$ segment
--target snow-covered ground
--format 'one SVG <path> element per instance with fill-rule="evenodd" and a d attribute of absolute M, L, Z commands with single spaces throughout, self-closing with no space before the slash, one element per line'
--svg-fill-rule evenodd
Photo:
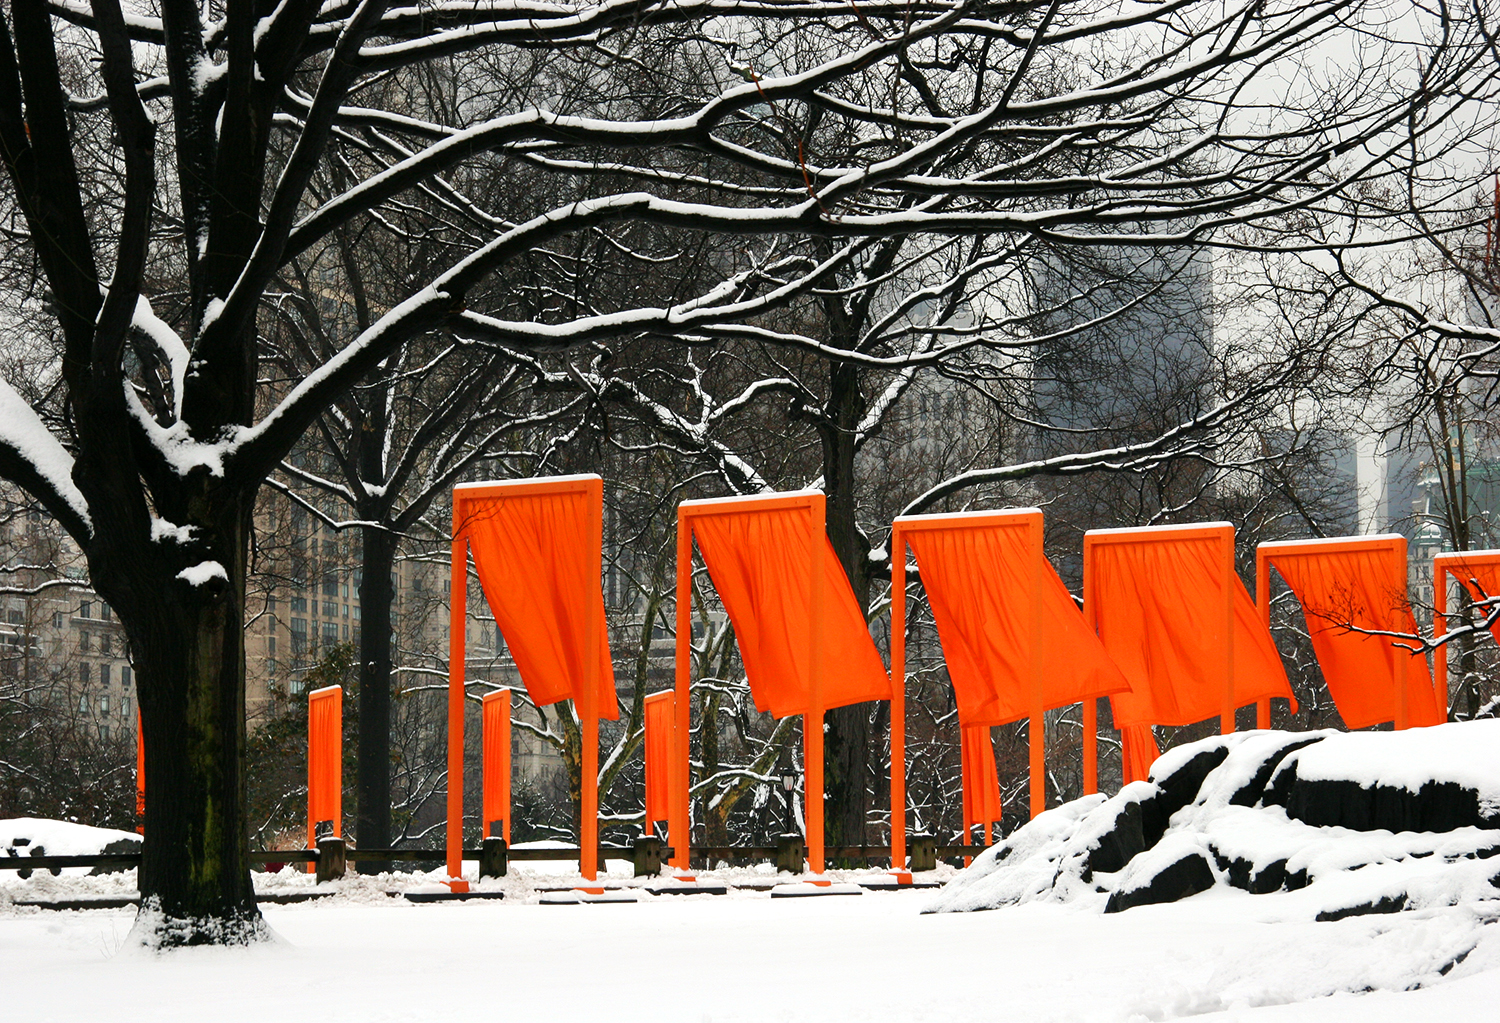
<path fill-rule="evenodd" d="M 187 949 L 159 957 L 125 946 L 132 910 L 44 911 L 0 904 L 0 1002 L 11 1019 L 145 1021 L 302 1019 L 372 1021 L 494 1017 L 521 1020 L 757 1021 L 794 1020 L 923 1021 L 1003 1017 L 1019 1021 L 1200 1019 L 1276 1023 L 1328 1021 L 1494 1020 L 1500 991 L 1500 902 L 1315 923 L 1295 892 L 1255 896 L 1222 887 L 1179 903 L 1104 915 L 1084 906 L 1037 903 L 978 913 L 922 914 L 934 897 L 930 890 L 774 901 L 767 893 L 646 897 L 638 904 L 542 906 L 531 899 L 418 905 L 380 895 L 378 882 L 350 879 L 346 894 L 315 902 L 264 908 L 280 942 L 256 949 Z M 1438 971 L 1470 949 L 1445 976 Z"/>

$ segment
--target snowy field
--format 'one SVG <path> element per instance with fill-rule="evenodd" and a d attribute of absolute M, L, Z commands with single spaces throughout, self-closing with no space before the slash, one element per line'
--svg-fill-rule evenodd
<path fill-rule="evenodd" d="M 1105 916 L 1073 905 L 1032 904 L 979 913 L 923 915 L 931 890 L 782 900 L 763 893 L 651 897 L 635 905 L 540 905 L 512 879 L 518 901 L 415 905 L 385 897 L 361 882 L 337 898 L 264 909 L 279 943 L 251 950 L 191 949 L 160 956 L 123 948 L 132 910 L 44 911 L 0 904 L 0 997 L 9 1019 L 143 1021 L 316 1019 L 361 1021 L 496 1017 L 515 1020 L 739 1021 L 808 1020 L 906 1021 L 1004 1018 L 1018 1021 L 1119 1020 L 1363 1021 L 1495 1021 L 1500 995 L 1500 902 L 1315 923 L 1297 892 L 1254 896 L 1222 887 L 1179 903 Z M 1438 971 L 1470 950 L 1445 976 Z"/>

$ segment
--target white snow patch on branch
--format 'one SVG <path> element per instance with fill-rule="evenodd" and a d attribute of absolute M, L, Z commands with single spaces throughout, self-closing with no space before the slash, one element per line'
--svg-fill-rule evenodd
<path fill-rule="evenodd" d="M 189 363 L 189 352 L 184 342 L 166 323 L 156 316 L 147 298 L 143 295 L 138 298 L 132 325 L 152 340 L 161 352 L 169 367 L 172 388 L 174 415 L 180 417 L 183 397 L 183 387 Z"/>
<path fill-rule="evenodd" d="M 203 586 L 216 579 L 228 581 L 227 573 L 222 564 L 216 561 L 205 561 L 182 570 L 175 576 L 193 586 Z"/>
<path fill-rule="evenodd" d="M 29 463 L 35 470 L 77 514 L 87 526 L 92 526 L 85 499 L 72 480 L 73 457 L 50 432 L 35 411 L 6 381 L 0 378 L 0 444 L 12 448 L 20 458 Z"/>

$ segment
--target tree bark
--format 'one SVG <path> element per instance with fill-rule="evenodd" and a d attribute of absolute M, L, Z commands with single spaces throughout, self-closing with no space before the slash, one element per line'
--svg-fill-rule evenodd
<path fill-rule="evenodd" d="M 391 679 L 392 665 L 391 642 L 394 593 L 391 582 L 397 543 L 396 536 L 386 528 L 368 527 L 362 530 L 361 573 L 359 596 L 361 608 L 358 685 L 357 813 L 356 832 L 358 843 L 365 848 L 390 848 L 392 834 L 390 756 Z M 389 863 L 361 860 L 356 862 L 360 873 L 378 873 L 389 868 Z"/>
<path fill-rule="evenodd" d="M 145 743 L 145 836 L 137 883 L 143 897 L 135 931 L 142 942 L 154 947 L 206 944 L 245 944 L 268 937 L 254 897 L 244 823 L 245 683 L 243 608 L 252 500 L 189 501 L 200 510 L 206 502 L 224 509 L 217 515 L 196 516 L 195 541 L 162 557 L 157 545 L 113 534 L 119 520 L 104 517 L 89 552 L 96 588 L 115 608 L 130 640 Z M 210 560 L 219 562 L 227 575 L 194 582 L 177 573 Z M 129 559 L 152 558 L 157 564 L 130 569 Z"/>
<path fill-rule="evenodd" d="M 855 513 L 855 444 L 858 425 L 866 410 L 857 367 L 838 362 L 831 367 L 827 421 L 822 431 L 827 533 L 849 579 L 862 612 L 868 609 L 870 582 L 868 544 L 860 532 Z M 869 764 L 871 741 L 868 704 L 856 704 L 827 711 L 825 718 L 825 835 L 829 846 L 865 844 L 869 799 L 865 782 Z"/>

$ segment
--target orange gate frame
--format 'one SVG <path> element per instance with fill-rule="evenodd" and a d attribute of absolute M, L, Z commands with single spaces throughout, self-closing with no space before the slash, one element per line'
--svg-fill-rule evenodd
<path fill-rule="evenodd" d="M 1264 623 L 1269 629 L 1270 617 L 1270 568 L 1282 560 L 1301 556 L 1346 553 L 1361 551 L 1385 552 L 1392 559 L 1404 593 L 1407 585 L 1407 539 L 1399 534 L 1377 534 L 1368 536 L 1271 542 L 1258 545 L 1256 552 L 1256 601 Z M 1398 730 L 1407 729 L 1410 723 L 1410 712 L 1408 678 L 1408 659 L 1394 656 L 1392 684 L 1395 690 L 1393 727 Z M 1257 703 L 1257 725 L 1262 728 L 1270 728 L 1270 710 L 1269 699 Z M 1438 590 L 1436 568 L 1434 574 L 1434 593 Z M 1446 710 L 1446 691 L 1443 704 Z"/>
<path fill-rule="evenodd" d="M 509 845 L 511 834 L 512 776 L 511 749 L 511 727 L 512 705 L 510 688 L 501 688 L 483 696 L 481 704 L 482 741 L 482 833 L 484 837 L 500 837 Z M 492 833 L 492 823 L 495 819 L 502 821 L 502 833 L 497 836 Z"/>
<path fill-rule="evenodd" d="M 1481 550 L 1438 553 L 1433 560 L 1433 595 L 1434 611 L 1433 624 L 1434 640 L 1439 639 L 1447 633 L 1447 576 L 1451 574 L 1467 590 L 1469 582 L 1460 573 L 1488 569 L 1500 575 L 1500 550 Z M 1436 646 L 1434 653 L 1434 692 L 1443 699 L 1446 709 L 1448 701 L 1448 643 L 1441 643 Z M 1486 589 L 1486 598 L 1500 597 L 1500 592 L 1490 592 Z"/>
<path fill-rule="evenodd" d="M 824 826 L 823 813 L 824 759 L 822 689 L 823 668 L 822 629 L 825 587 L 819 559 L 826 540 L 825 495 L 819 491 L 801 491 L 768 495 L 685 501 L 678 505 L 676 596 L 675 699 L 674 760 L 677 766 L 669 808 L 669 837 L 673 850 L 672 865 L 686 870 L 690 862 L 690 762 L 691 589 L 693 550 L 693 524 L 694 518 L 745 512 L 807 508 L 810 520 L 809 607 L 809 689 L 803 721 L 804 755 L 804 803 L 808 857 L 813 873 L 821 874 L 824 868 Z"/>
<path fill-rule="evenodd" d="M 448 709 L 448 786 L 446 840 L 448 885 L 455 893 L 469 891 L 468 883 L 462 879 L 462 844 L 465 686 L 464 677 L 468 572 L 468 540 L 463 528 L 474 505 L 511 497 L 579 493 L 588 497 L 588 534 L 599 539 L 585 552 L 591 559 L 591 577 L 597 585 L 602 578 L 602 478 L 591 474 L 457 485 L 453 491 L 453 538 L 451 548 L 449 690 Z M 600 681 L 596 657 L 585 655 L 582 659 L 584 678 L 580 693 L 573 694 L 581 731 L 580 873 L 587 880 L 596 880 L 598 863 L 598 692 Z M 583 609 L 583 636 L 594 636 L 602 626 L 599 609 L 591 599 Z"/>
<path fill-rule="evenodd" d="M 1029 545 L 1041 557 L 1043 534 L 1043 513 L 1034 509 L 898 517 L 893 521 L 890 547 L 892 571 L 891 608 L 891 821 L 892 869 L 905 868 L 905 688 L 906 554 L 910 535 L 914 532 L 1002 527 L 1025 529 L 1030 535 Z M 1045 808 L 1045 723 L 1038 654 L 1040 563 L 1033 563 L 1029 572 L 1028 629 L 1031 640 L 1026 655 L 1029 666 L 1030 805 L 1032 818 Z M 985 793 L 968 793 L 969 772 L 964 770 L 964 810 L 983 806 Z M 965 842 L 971 822 L 965 813 Z M 989 840 L 990 822 L 984 823 L 987 844 Z M 989 753 L 993 772 L 993 751 Z"/>
<path fill-rule="evenodd" d="M 333 836 L 341 837 L 342 798 L 342 688 L 335 685 L 312 691 L 308 698 L 308 848 L 317 848 L 316 824 L 320 820 L 332 820 Z M 308 873 L 314 872 L 314 864 L 308 864 Z"/>
<path fill-rule="evenodd" d="M 1083 555 L 1084 613 L 1091 630 L 1098 632 L 1099 603 L 1095 591 L 1097 575 L 1093 552 L 1103 545 L 1151 543 L 1160 540 L 1210 539 L 1219 541 L 1221 547 L 1223 612 L 1217 636 L 1222 642 L 1223 655 L 1224 691 L 1220 716 L 1221 734 L 1230 734 L 1235 730 L 1234 667 L 1234 611 L 1235 553 L 1233 524 L 1216 522 L 1194 525 L 1138 527 L 1090 530 L 1084 534 Z M 1083 727 L 1084 793 L 1089 794 L 1097 791 L 1097 703 L 1087 699 L 1084 704 Z"/>

